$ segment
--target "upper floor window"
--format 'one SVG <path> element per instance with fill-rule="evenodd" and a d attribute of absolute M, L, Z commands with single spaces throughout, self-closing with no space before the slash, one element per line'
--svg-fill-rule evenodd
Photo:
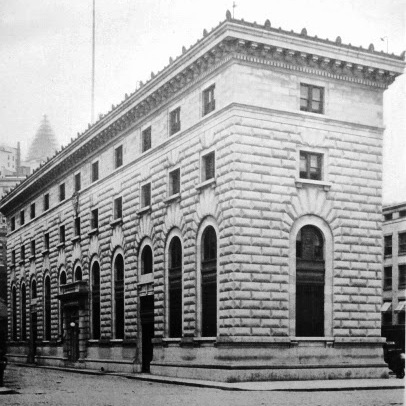
<path fill-rule="evenodd" d="M 210 87 L 203 91 L 203 115 L 205 115 L 215 110 L 215 100 L 214 95 L 215 85 L 210 86 Z"/>
<path fill-rule="evenodd" d="M 145 246 L 142 251 L 141 256 L 141 273 L 142 275 L 151 274 L 153 270 L 153 256 L 151 247 L 149 245 L 145 245 Z"/>
<path fill-rule="evenodd" d="M 392 235 L 388 235 L 384 237 L 384 255 L 387 256 L 391 256 L 392 254 Z"/>
<path fill-rule="evenodd" d="M 398 243 L 399 245 L 398 250 L 398 254 L 402 254 L 406 253 L 406 232 L 402 232 L 404 233 L 399 233 L 398 238 Z"/>
<path fill-rule="evenodd" d="M 20 257 L 21 261 L 24 261 L 25 259 L 25 245 L 22 245 L 21 248 Z"/>
<path fill-rule="evenodd" d="M 323 238 L 320 232 L 316 227 L 312 226 L 304 226 L 300 231 L 297 236 L 296 243 L 296 257 L 302 260 L 323 260 Z"/>
<path fill-rule="evenodd" d="M 12 250 L 11 255 L 11 264 L 14 266 L 16 263 L 16 251 L 14 250 Z"/>
<path fill-rule="evenodd" d="M 77 173 L 74 178 L 74 188 L 75 192 L 77 192 L 81 190 L 81 174 L 79 173 Z"/>
<path fill-rule="evenodd" d="M 317 113 L 323 113 L 324 93 L 324 88 L 306 84 L 300 84 L 300 110 L 305 111 Z"/>
<path fill-rule="evenodd" d="M 25 212 L 26 211 L 22 210 L 20 212 L 20 225 L 24 225 L 25 223 Z"/>
<path fill-rule="evenodd" d="M 59 185 L 59 201 L 61 201 L 65 200 L 65 183 L 63 183 Z"/>
<path fill-rule="evenodd" d="M 50 197 L 49 193 L 46 193 L 44 196 L 44 211 L 47 211 L 49 209 L 50 205 Z"/>
<path fill-rule="evenodd" d="M 35 240 L 31 240 L 31 256 L 35 256 L 36 254 L 36 247 Z"/>
<path fill-rule="evenodd" d="M 121 219 L 122 217 L 122 197 L 119 197 L 114 200 L 114 220 Z"/>
<path fill-rule="evenodd" d="M 401 218 L 406 217 L 406 210 L 403 210 L 399 211 L 399 218 Z"/>
<path fill-rule="evenodd" d="M 121 145 L 116 148 L 115 149 L 115 168 L 118 168 L 122 166 L 123 164 L 123 146 Z"/>
<path fill-rule="evenodd" d="M 305 152 L 307 151 L 300 151 L 300 178 L 305 179 L 318 180 L 322 180 L 322 167 L 323 155 L 319 153 Z"/>
<path fill-rule="evenodd" d="M 181 127 L 180 114 L 180 107 L 179 107 L 174 110 L 170 112 L 170 135 L 172 135 L 180 131 Z"/>
<path fill-rule="evenodd" d="M 141 134 L 142 140 L 142 152 L 144 152 L 150 149 L 151 147 L 151 126 L 142 131 L 142 136 Z"/>
<path fill-rule="evenodd" d="M 146 207 L 151 205 L 151 183 L 146 183 L 148 184 L 143 185 L 141 189 L 141 207 Z"/>
<path fill-rule="evenodd" d="M 33 219 L 36 217 L 36 207 L 35 203 L 32 203 L 30 207 L 30 218 Z"/>
<path fill-rule="evenodd" d="M 59 228 L 59 242 L 61 243 L 65 243 L 65 225 L 61 225 Z"/>
<path fill-rule="evenodd" d="M 178 168 L 169 173 L 169 196 L 171 196 L 180 193 L 180 169 Z"/>
<path fill-rule="evenodd" d="M 51 234 L 47 233 L 45 234 L 44 235 L 44 250 L 47 251 L 50 249 L 50 235 Z"/>
<path fill-rule="evenodd" d="M 95 161 L 97 162 L 93 162 L 91 168 L 91 178 L 92 182 L 99 180 L 99 161 Z"/>
<path fill-rule="evenodd" d="M 406 264 L 403 264 L 398 266 L 398 289 L 405 289 L 406 287 Z"/>
<path fill-rule="evenodd" d="M 81 228 L 80 217 L 76 217 L 74 220 L 74 235 L 77 236 L 75 237 L 80 236 L 81 232 Z"/>
<path fill-rule="evenodd" d="M 213 151 L 202 157 L 202 181 L 204 181 L 215 178 L 215 152 Z"/>
<path fill-rule="evenodd" d="M 393 213 L 386 213 L 388 214 L 384 214 L 384 221 L 389 221 L 393 219 Z"/>
<path fill-rule="evenodd" d="M 91 212 L 91 229 L 97 229 L 99 225 L 98 214 L 98 209 L 93 209 Z"/>
<path fill-rule="evenodd" d="M 15 217 L 13 217 L 15 216 L 11 217 L 10 222 L 11 231 L 14 231 L 15 230 L 15 226 L 16 222 L 15 221 Z"/>
<path fill-rule="evenodd" d="M 384 267 L 384 272 L 383 285 L 383 289 L 386 290 L 391 290 L 392 288 L 392 267 L 390 266 L 386 267 Z"/>

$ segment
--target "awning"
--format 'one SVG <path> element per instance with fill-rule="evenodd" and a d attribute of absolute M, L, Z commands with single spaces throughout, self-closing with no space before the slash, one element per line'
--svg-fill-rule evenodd
<path fill-rule="evenodd" d="M 390 311 L 392 306 L 392 302 L 388 301 L 383 303 L 381 308 L 381 312 L 386 312 Z"/>
<path fill-rule="evenodd" d="M 404 301 L 399 301 L 398 305 L 395 309 L 395 312 L 400 312 L 405 311 L 405 306 L 406 302 Z"/>

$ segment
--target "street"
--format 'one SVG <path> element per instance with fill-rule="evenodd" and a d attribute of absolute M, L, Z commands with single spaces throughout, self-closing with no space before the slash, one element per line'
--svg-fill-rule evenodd
<path fill-rule="evenodd" d="M 0 402 L 1 406 L 22 405 L 67 405 L 71 406 L 100 405 L 106 406 L 135 405 L 140 406 L 169 405 L 208 405 L 212 406 L 221 405 L 245 406 L 250 405 L 288 405 L 313 406 L 354 405 L 358 406 L 403 405 L 404 393 L 401 389 L 324 392 L 279 392 L 275 391 L 261 392 L 233 391 L 166 384 L 129 379 L 121 376 L 101 375 L 95 376 L 56 370 L 50 370 L 39 368 L 25 368 L 9 364 L 5 373 L 5 386 L 19 393 L 0 396 Z"/>

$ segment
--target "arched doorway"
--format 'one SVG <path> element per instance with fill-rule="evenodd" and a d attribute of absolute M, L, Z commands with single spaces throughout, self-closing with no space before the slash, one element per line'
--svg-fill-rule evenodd
<path fill-rule="evenodd" d="M 324 239 L 323 233 L 317 227 L 310 225 L 306 225 L 299 230 L 296 239 L 296 336 L 301 337 L 324 337 L 324 323 L 325 301 L 324 295 L 325 283 Z"/>

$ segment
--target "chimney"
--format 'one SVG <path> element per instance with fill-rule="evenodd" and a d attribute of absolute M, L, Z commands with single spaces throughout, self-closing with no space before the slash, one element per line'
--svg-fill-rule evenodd
<path fill-rule="evenodd" d="M 16 160 L 17 160 L 16 164 L 16 168 L 17 176 L 21 175 L 21 156 L 20 142 L 17 142 L 17 156 Z"/>

